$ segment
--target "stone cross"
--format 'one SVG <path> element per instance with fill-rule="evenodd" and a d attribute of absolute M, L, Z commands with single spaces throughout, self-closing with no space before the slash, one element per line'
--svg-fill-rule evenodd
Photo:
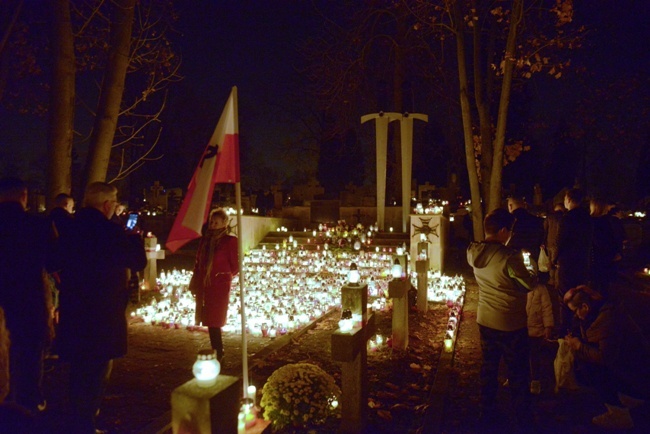
<path fill-rule="evenodd" d="M 145 251 L 147 260 L 147 264 L 144 270 L 143 275 L 144 284 L 146 289 L 153 289 L 156 287 L 157 271 L 157 259 L 165 259 L 165 250 L 157 250 L 157 237 L 153 236 L 146 236 L 144 240 Z"/>

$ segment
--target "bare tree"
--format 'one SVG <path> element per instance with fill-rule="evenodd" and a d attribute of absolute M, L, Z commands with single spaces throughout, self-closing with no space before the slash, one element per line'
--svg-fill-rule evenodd
<path fill-rule="evenodd" d="M 572 27 L 573 9 L 571 0 L 533 0 L 529 2 L 514 0 L 486 4 L 471 0 L 455 0 L 434 2 L 419 0 L 413 2 L 405 0 L 422 23 L 432 30 L 432 36 L 441 42 L 450 37 L 455 43 L 459 85 L 459 92 L 466 160 L 471 193 L 474 236 L 481 240 L 483 235 L 482 221 L 484 214 L 500 206 L 502 198 L 502 170 L 505 163 L 516 158 L 523 148 L 520 140 L 512 140 L 512 149 L 508 149 L 509 144 L 506 133 L 509 107 L 513 86 L 520 80 L 530 78 L 533 74 L 544 72 L 560 79 L 563 69 L 571 65 L 566 51 L 579 47 L 581 30 Z"/>
<path fill-rule="evenodd" d="M 113 0 L 110 37 L 110 45 L 107 64 L 103 79 L 89 150 L 84 179 L 85 183 L 106 180 L 110 156 L 124 90 L 126 75 L 130 59 L 131 38 L 136 0 Z"/>

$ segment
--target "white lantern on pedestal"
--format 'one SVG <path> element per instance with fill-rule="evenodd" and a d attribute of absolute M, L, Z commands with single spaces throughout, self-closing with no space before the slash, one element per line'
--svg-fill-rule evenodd
<path fill-rule="evenodd" d="M 215 384 L 220 371 L 220 364 L 216 356 L 216 352 L 212 349 L 200 350 L 198 354 L 196 362 L 194 363 L 192 371 L 199 387 L 209 387 Z"/>
<path fill-rule="evenodd" d="M 403 268 L 399 260 L 400 259 L 395 258 L 394 263 L 391 269 L 391 274 L 394 279 L 398 279 L 402 278 Z"/>
<path fill-rule="evenodd" d="M 360 278 L 360 274 L 356 263 L 352 262 L 350 266 L 350 269 L 348 273 L 348 282 L 350 285 L 357 286 L 359 283 Z"/>

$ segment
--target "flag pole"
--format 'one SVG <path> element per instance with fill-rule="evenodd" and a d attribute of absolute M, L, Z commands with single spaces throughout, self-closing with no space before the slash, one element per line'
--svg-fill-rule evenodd
<path fill-rule="evenodd" d="M 248 395 L 249 380 L 248 375 L 248 355 L 247 344 L 246 323 L 245 300 L 245 277 L 243 240 L 242 211 L 241 194 L 241 183 L 238 178 L 235 187 L 235 191 L 237 218 L 238 235 L 239 269 L 240 302 L 241 310 L 242 358 L 242 378 L 243 392 L 242 397 L 246 398 Z M 238 114 L 238 107 L 237 86 L 232 87 L 233 101 L 233 111 L 236 118 Z M 237 117 L 235 122 L 238 124 Z"/>
<path fill-rule="evenodd" d="M 242 351 L 242 366 L 243 388 L 243 397 L 246 398 L 248 393 L 248 364 L 247 343 L 246 324 L 245 301 L 245 294 L 244 290 L 245 286 L 245 278 L 243 242 L 241 192 L 241 183 L 237 182 L 235 185 L 235 189 L 237 213 L 238 241 L 239 261 L 239 278 L 240 294 L 241 316 Z"/>

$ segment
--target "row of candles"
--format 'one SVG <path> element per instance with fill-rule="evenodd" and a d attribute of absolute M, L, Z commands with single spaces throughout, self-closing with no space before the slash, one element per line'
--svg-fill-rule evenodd
<path fill-rule="evenodd" d="M 392 250 L 323 252 L 289 248 L 291 244 L 283 242 L 283 247 L 276 249 L 257 248 L 245 255 L 245 304 L 247 332 L 254 336 L 273 338 L 295 330 L 314 320 L 330 310 L 340 306 L 340 288 L 346 282 L 351 262 L 356 264 L 360 280 L 368 284 L 369 305 L 376 310 L 384 310 L 387 303 L 388 283 L 393 277 L 391 273 L 394 266 Z M 195 326 L 195 300 L 188 287 L 192 272 L 176 269 L 167 273 L 163 270 L 159 278 L 160 295 L 149 304 L 136 309 L 132 315 L 141 317 L 145 322 L 175 328 Z M 445 302 L 450 309 L 449 329 L 455 334 L 457 319 L 452 314 L 453 308 L 462 310 L 462 300 L 465 289 L 464 282 L 461 276 L 450 277 L 438 272 L 428 271 L 428 301 Z M 241 333 L 241 314 L 238 277 L 234 277 L 227 321 L 223 331 Z M 376 340 L 369 340 L 369 348 L 374 349 L 380 347 L 386 340 L 378 336 Z M 417 286 L 415 273 L 411 273 L 412 284 Z M 405 248 L 396 248 L 396 253 L 404 254 Z M 351 317 L 350 321 L 353 325 L 355 319 Z"/>
<path fill-rule="evenodd" d="M 343 258 L 319 255 L 315 252 L 305 251 L 302 257 L 306 261 L 301 263 L 291 260 L 288 264 L 277 260 L 284 256 L 280 252 L 257 249 L 245 257 L 247 331 L 254 336 L 275 337 L 301 327 L 333 308 L 340 306 L 340 287 L 345 283 L 350 262 L 356 261 L 361 281 L 367 282 L 371 307 L 376 310 L 383 310 L 386 306 L 387 287 L 390 279 L 391 254 L 365 252 L 361 255 L 347 255 Z M 192 272 L 184 270 L 174 270 L 168 273 L 163 271 L 160 276 L 160 296 L 133 312 L 133 316 L 140 316 L 145 322 L 177 327 L 190 327 L 195 325 L 195 300 L 188 287 Z M 428 299 L 435 302 L 449 302 L 457 299 L 465 291 L 462 277 L 449 277 L 437 272 L 429 272 Z M 223 331 L 241 332 L 241 317 L 238 279 L 234 278 L 227 323 Z"/>

